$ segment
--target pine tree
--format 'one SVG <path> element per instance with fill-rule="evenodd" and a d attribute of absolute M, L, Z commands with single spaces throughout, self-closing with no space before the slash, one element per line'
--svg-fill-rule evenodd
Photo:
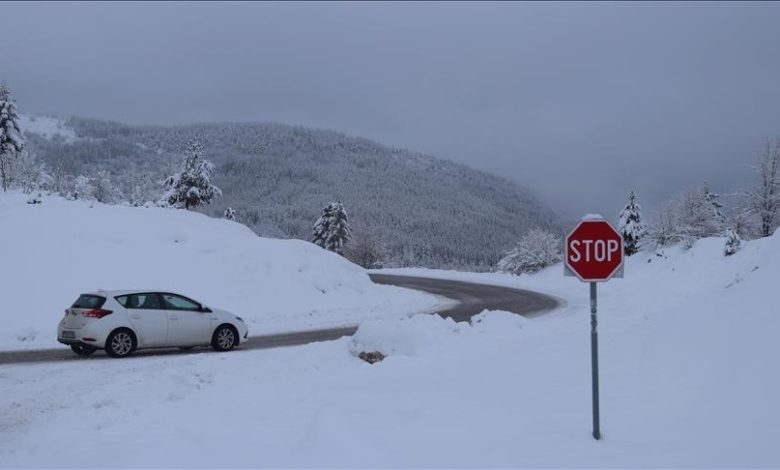
<path fill-rule="evenodd" d="M 529 231 L 506 256 L 499 261 L 498 268 L 501 271 L 517 275 L 524 273 L 533 273 L 562 260 L 560 248 L 561 243 L 560 238 L 552 233 L 542 229 L 537 228 Z"/>
<path fill-rule="evenodd" d="M 19 124 L 19 118 L 14 101 L 7 86 L 4 84 L 0 83 L 0 178 L 4 191 L 7 190 L 10 179 L 11 163 L 13 158 L 17 156 L 24 148 L 24 139 Z"/>
<path fill-rule="evenodd" d="M 720 195 L 716 193 L 712 193 L 707 182 L 705 181 L 702 188 L 702 193 L 704 198 L 709 205 L 712 216 L 716 222 L 716 223 L 721 225 L 725 223 L 726 218 L 722 212 L 723 204 L 718 201 Z"/>
<path fill-rule="evenodd" d="M 224 218 L 228 220 L 235 221 L 236 219 L 235 210 L 231 207 L 227 207 L 229 208 L 226 208 L 223 214 Z"/>
<path fill-rule="evenodd" d="M 187 209 L 209 204 L 214 196 L 221 195 L 221 190 L 210 182 L 214 169 L 214 164 L 203 158 L 204 145 L 198 141 L 191 141 L 185 151 L 185 158 L 182 166 L 182 170 L 166 178 L 163 183 L 166 190 L 162 198 L 164 203 L 173 207 L 183 207 Z"/>
<path fill-rule="evenodd" d="M 721 214 L 713 204 L 714 199 L 710 198 L 711 194 L 706 185 L 686 192 L 677 204 L 677 219 L 681 235 L 686 245 L 691 246 L 695 240 L 703 238 L 721 235 L 724 228 L 724 221 Z"/>
<path fill-rule="evenodd" d="M 313 228 L 313 236 L 312 241 L 317 245 L 328 250 L 341 254 L 352 235 L 352 231 L 348 221 L 348 216 L 346 210 L 341 202 L 331 202 L 323 209 L 322 214 L 316 222 Z"/>
<path fill-rule="evenodd" d="M 729 228 L 726 233 L 727 240 L 724 249 L 724 256 L 730 256 L 734 254 L 741 248 L 742 240 L 737 231 L 732 228 Z"/>
<path fill-rule="evenodd" d="M 636 196 L 634 190 L 629 193 L 629 202 L 619 214 L 619 231 L 622 236 L 624 243 L 624 253 L 628 256 L 635 254 L 640 249 L 640 241 L 646 232 L 646 228 L 642 220 L 641 207 L 635 201 Z"/>

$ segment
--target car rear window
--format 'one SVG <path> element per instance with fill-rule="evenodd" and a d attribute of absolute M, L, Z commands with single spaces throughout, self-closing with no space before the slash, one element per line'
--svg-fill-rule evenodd
<path fill-rule="evenodd" d="M 96 295 L 82 294 L 73 304 L 71 308 L 76 308 L 93 309 L 102 307 L 106 300 L 106 298 Z"/>

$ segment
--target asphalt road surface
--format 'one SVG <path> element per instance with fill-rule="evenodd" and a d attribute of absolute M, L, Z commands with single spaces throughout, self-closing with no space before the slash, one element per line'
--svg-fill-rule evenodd
<path fill-rule="evenodd" d="M 392 285 L 422 291 L 456 300 L 457 304 L 438 312 L 441 316 L 450 317 L 457 321 L 467 321 L 473 316 L 486 309 L 508 311 L 529 317 L 533 317 L 555 308 L 558 304 L 557 299 L 538 293 L 519 289 L 449 280 L 373 273 L 369 275 L 375 283 Z M 240 344 L 239 349 L 264 349 L 305 344 L 313 342 L 333 340 L 346 336 L 350 336 L 356 332 L 357 326 L 345 327 L 259 336 L 251 336 Z M 0 352 L 0 365 L 11 364 L 70 361 L 98 360 L 109 358 L 101 350 L 88 358 L 81 358 L 72 353 L 64 344 L 61 348 Z M 167 349 L 143 350 L 135 353 L 133 357 L 196 354 L 211 350 L 204 348 L 196 348 L 191 350 Z"/>

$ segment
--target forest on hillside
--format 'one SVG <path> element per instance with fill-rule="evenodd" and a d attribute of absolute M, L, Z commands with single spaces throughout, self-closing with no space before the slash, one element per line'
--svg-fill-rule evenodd
<path fill-rule="evenodd" d="M 163 179 L 181 165 L 183 148 L 194 138 L 205 143 L 204 156 L 216 165 L 213 180 L 223 195 L 198 211 L 221 217 L 227 207 L 234 209 L 236 219 L 264 237 L 311 239 L 313 225 L 325 205 L 334 200 L 342 203 L 348 212 L 354 235 L 353 243 L 366 238 L 382 245 L 386 265 L 491 269 L 523 234 L 536 227 L 560 232 L 560 222 L 555 213 L 522 188 L 508 180 L 441 159 L 334 132 L 272 123 L 225 123 L 176 126 L 135 126 L 91 119 L 71 118 L 64 123 L 77 137 L 68 139 L 27 132 L 27 143 L 47 166 L 54 180 L 80 175 L 109 177 L 118 198 L 138 204 L 159 198 Z"/>

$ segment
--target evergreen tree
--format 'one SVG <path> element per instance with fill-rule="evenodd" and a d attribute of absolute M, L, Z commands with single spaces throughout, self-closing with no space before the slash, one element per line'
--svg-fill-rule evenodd
<path fill-rule="evenodd" d="M 211 183 L 210 179 L 214 170 L 214 164 L 203 158 L 204 145 L 196 140 L 189 143 L 185 151 L 185 158 L 182 166 L 182 170 L 166 178 L 163 183 L 166 190 L 163 196 L 163 202 L 170 206 L 187 209 L 209 204 L 214 196 L 221 195 L 221 190 Z"/>
<path fill-rule="evenodd" d="M 517 275 L 524 273 L 534 273 L 561 260 L 561 239 L 552 233 L 542 229 L 537 228 L 529 231 L 506 256 L 499 261 L 498 265 L 498 269 L 502 271 Z"/>
<path fill-rule="evenodd" d="M 313 228 L 313 243 L 328 250 L 341 254 L 352 235 L 352 231 L 348 221 L 348 216 L 346 210 L 341 202 L 331 202 L 323 209 L 322 214 L 316 222 Z"/>
<path fill-rule="evenodd" d="M 631 191 L 629 195 L 629 202 L 619 214 L 619 231 L 622 236 L 624 243 L 624 252 L 628 257 L 634 254 L 640 249 L 640 241 L 646 232 L 646 228 L 642 220 L 641 207 L 635 201 L 635 192 Z"/>
<path fill-rule="evenodd" d="M 19 124 L 19 118 L 14 101 L 7 86 L 4 84 L 0 83 L 0 178 L 4 191 L 7 190 L 10 179 L 11 163 L 13 158 L 17 156 L 24 148 L 24 139 Z"/>
<path fill-rule="evenodd" d="M 732 228 L 729 228 L 726 233 L 727 240 L 724 249 L 724 256 L 729 256 L 734 254 L 741 248 L 742 240 L 737 231 Z"/>
<path fill-rule="evenodd" d="M 223 215 L 225 219 L 229 220 L 234 221 L 236 220 L 235 211 L 232 207 L 227 207 L 229 208 L 226 208 Z"/>
<path fill-rule="evenodd" d="M 677 217 L 679 229 L 683 239 L 688 246 L 692 245 L 695 240 L 720 235 L 724 228 L 724 221 L 721 214 L 713 204 L 714 199 L 709 198 L 711 194 L 706 185 L 686 192 L 677 204 Z"/>
<path fill-rule="evenodd" d="M 722 212 L 723 204 L 718 201 L 720 195 L 716 193 L 712 193 L 706 180 L 703 185 L 702 190 L 703 197 L 708 204 L 712 213 L 712 216 L 716 222 L 721 225 L 725 223 L 726 218 Z"/>

